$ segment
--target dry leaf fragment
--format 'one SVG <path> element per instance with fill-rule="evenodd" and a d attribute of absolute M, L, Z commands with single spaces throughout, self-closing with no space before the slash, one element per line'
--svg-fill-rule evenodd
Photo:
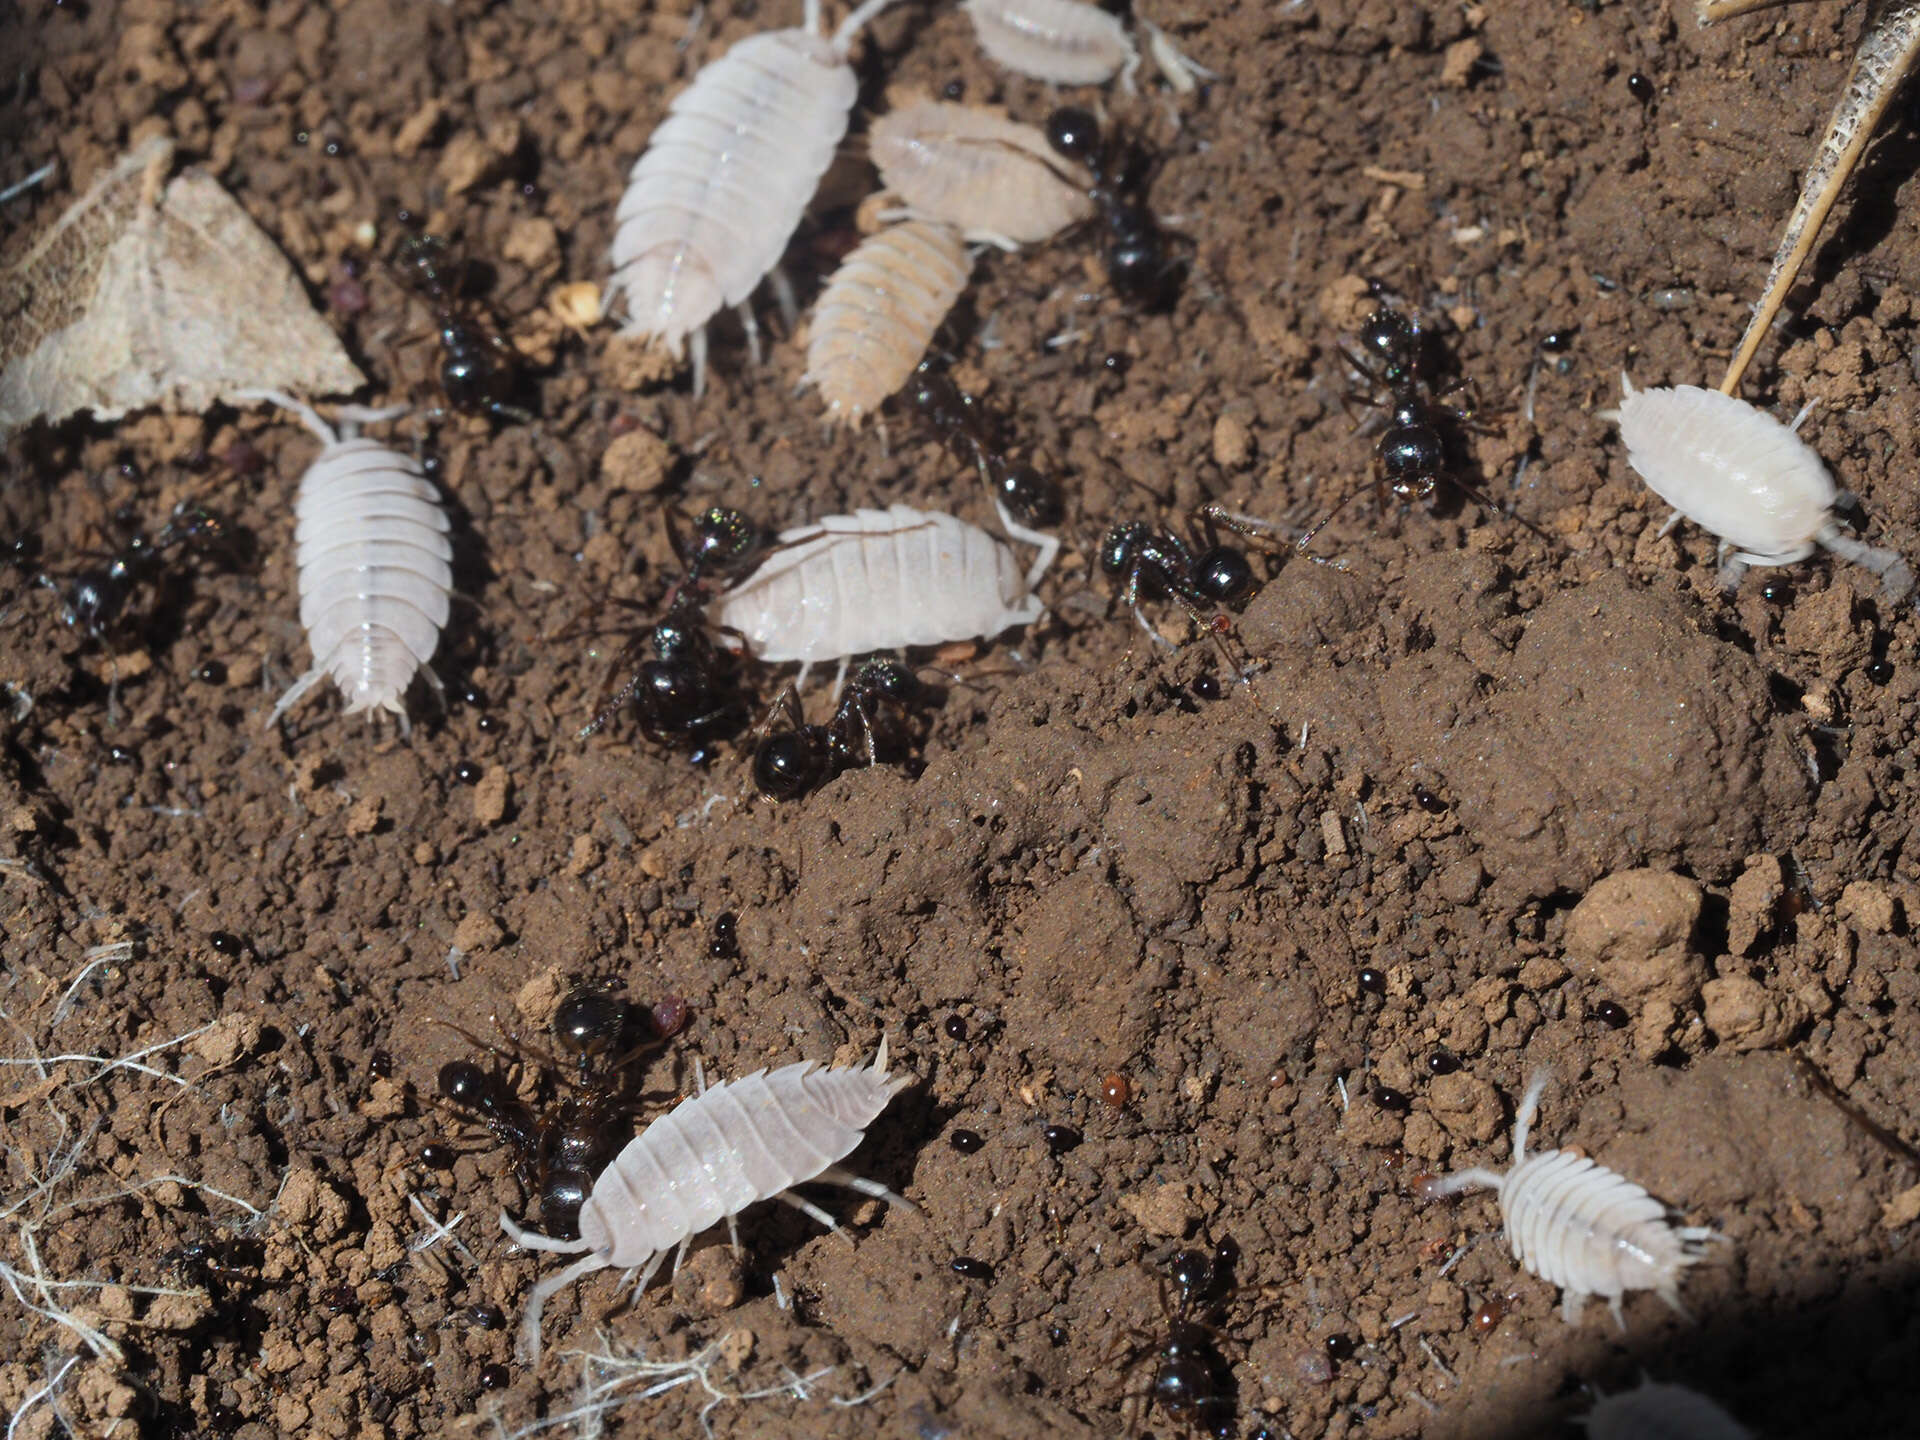
<path fill-rule="evenodd" d="M 151 405 L 182 413 L 199 412 L 243 389 L 273 387 L 305 395 L 348 393 L 366 382 L 332 331 L 315 313 L 290 264 L 235 200 L 206 173 L 191 167 L 167 184 L 174 143 L 163 135 L 139 147 L 106 173 L 17 259 L 0 271 L 0 439 L 43 415 L 51 422 L 85 409 L 105 421 Z"/>

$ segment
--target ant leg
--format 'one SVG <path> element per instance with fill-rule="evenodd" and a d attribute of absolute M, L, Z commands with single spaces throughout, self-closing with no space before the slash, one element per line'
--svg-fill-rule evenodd
<path fill-rule="evenodd" d="M 1469 482 L 1449 475 L 1449 482 L 1474 499 L 1490 512 L 1518 522 L 1551 545 L 1559 545 L 1558 539 L 1533 522 L 1516 512 L 1497 505 L 1485 494 Z"/>
<path fill-rule="evenodd" d="M 1317 534 L 1327 525 L 1353 500 L 1365 491 L 1372 482 L 1365 482 L 1341 498 L 1332 509 L 1327 512 L 1301 535 L 1295 545 L 1296 554 L 1312 560 L 1316 563 L 1336 565 L 1340 568 L 1345 568 L 1342 562 L 1308 554 L 1308 548 Z"/>

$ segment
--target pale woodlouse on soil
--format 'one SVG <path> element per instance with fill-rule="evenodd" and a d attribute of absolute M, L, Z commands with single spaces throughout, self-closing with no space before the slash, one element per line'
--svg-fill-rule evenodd
<path fill-rule="evenodd" d="M 703 69 L 675 99 L 633 168 L 617 209 L 607 304 L 624 295 L 628 316 L 623 332 L 658 339 L 678 358 L 691 334 L 695 395 L 704 391 L 707 323 L 723 304 L 738 307 L 751 344 L 757 351 L 757 328 L 745 303 L 759 283 L 777 264 L 845 133 L 859 87 L 847 53 L 860 29 L 894 0 L 865 0 L 829 38 L 823 34 L 821 0 L 806 0 L 804 25 L 750 36 Z"/>
<path fill-rule="evenodd" d="M 1562 1288 L 1562 1317 L 1572 1325 L 1588 1297 L 1605 1296 L 1616 1322 L 1624 1329 L 1622 1299 L 1629 1290 L 1651 1289 L 1681 1316 L 1687 1313 L 1677 1294 L 1682 1271 L 1706 1257 L 1708 1244 L 1725 1239 L 1710 1228 L 1673 1225 L 1667 1208 L 1639 1185 L 1583 1156 L 1562 1149 L 1527 1155 L 1526 1140 L 1549 1076 L 1541 1071 L 1531 1079 L 1514 1120 L 1512 1164 L 1504 1174 L 1479 1167 L 1424 1181 L 1420 1189 L 1431 1198 L 1482 1187 L 1496 1191 L 1508 1241 L 1517 1259 L 1534 1275 Z"/>
<path fill-rule="evenodd" d="M 403 734 L 410 728 L 403 697 L 416 672 L 439 684 L 428 665 L 448 616 L 452 591 L 450 523 L 439 494 L 415 459 L 351 432 L 354 426 L 402 415 L 407 407 L 373 410 L 343 406 L 339 435 L 310 406 L 278 392 L 248 391 L 241 398 L 271 401 L 298 417 L 325 447 L 303 475 L 296 504 L 296 556 L 301 619 L 313 653 L 312 667 L 284 693 L 265 723 L 270 727 L 330 674 L 347 700 L 345 715 L 386 710 L 397 717 Z"/>
<path fill-rule="evenodd" d="M 1080 168 L 1058 154 L 1042 130 L 1010 119 L 997 109 L 922 99 L 894 107 L 874 121 L 869 134 L 869 154 L 887 190 L 901 199 L 908 216 L 940 221 L 958 228 L 968 240 L 1010 249 L 1042 242 L 1094 215 L 1089 179 Z"/>
<path fill-rule="evenodd" d="M 860 1144 L 868 1127 L 913 1077 L 887 1074 L 888 1048 L 884 1035 L 870 1067 L 824 1068 L 806 1061 L 716 1084 L 658 1117 L 599 1174 L 579 1214 L 579 1240 L 559 1240 L 522 1229 L 503 1210 L 501 1227 L 515 1243 L 529 1249 L 582 1257 L 536 1284 L 528 1300 L 519 1340 L 522 1355 L 538 1359 L 545 1299 L 589 1273 L 612 1267 L 641 1270 L 636 1293 L 643 1292 L 670 1251 L 677 1251 L 675 1271 L 698 1234 L 764 1200 L 780 1199 L 832 1230 L 839 1227 L 830 1213 L 789 1192 L 794 1185 L 832 1183 L 912 1209 L 910 1201 L 872 1180 L 843 1171 L 837 1163 Z"/>
<path fill-rule="evenodd" d="M 947 225 L 915 220 L 881 230 L 857 247 L 829 280 L 812 313 L 804 382 L 817 385 L 831 419 L 857 426 L 913 374 L 933 336 L 966 284 L 971 265 L 959 235 Z"/>
<path fill-rule="evenodd" d="M 895 505 L 886 510 L 864 509 L 785 530 L 778 538 L 778 547 L 751 575 L 716 600 L 708 612 L 716 625 L 738 636 L 753 656 L 768 663 L 802 661 L 801 684 L 811 664 L 839 659 L 843 676 L 850 656 L 992 635 L 1038 620 L 1046 608 L 1032 591 L 1057 554 L 1058 539 L 1018 524 L 1001 504 L 1000 519 L 1009 534 L 1040 551 L 1023 576 L 1010 546 L 987 531 L 949 515 Z"/>
<path fill-rule="evenodd" d="M 964 0 L 980 48 L 995 62 L 1028 77 L 1058 85 L 1100 85 L 1119 75 L 1124 89 L 1132 94 L 1141 56 L 1120 17 L 1082 0 Z M 1162 29 L 1134 14 L 1134 22 L 1146 36 L 1157 68 L 1177 93 L 1192 94 L 1201 78 L 1213 78 L 1214 73 L 1182 54 Z"/>
<path fill-rule="evenodd" d="M 1637 1388 L 1601 1397 L 1587 1414 L 1573 1418 L 1572 1423 L 1583 1426 L 1590 1440 L 1751 1440 L 1752 1433 L 1711 1399 L 1685 1387 L 1647 1379 Z"/>
<path fill-rule="evenodd" d="M 1746 565 L 1775 566 L 1796 563 L 1820 546 L 1879 575 L 1889 599 L 1901 600 L 1914 588 L 1911 565 L 1895 552 L 1867 544 L 1842 532 L 1831 511 L 1841 496 L 1823 460 L 1796 432 L 1805 411 L 1790 426 L 1734 396 L 1689 385 L 1636 390 L 1623 372 L 1623 399 L 1618 409 L 1601 415 L 1618 421 L 1630 464 L 1655 493 L 1687 518 L 1721 539 L 1723 583 L 1734 585 Z"/>

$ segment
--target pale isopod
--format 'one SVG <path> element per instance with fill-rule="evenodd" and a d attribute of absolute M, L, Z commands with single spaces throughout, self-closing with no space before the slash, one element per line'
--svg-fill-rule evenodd
<path fill-rule="evenodd" d="M 1527 1155 L 1526 1139 L 1548 1076 L 1542 1071 L 1529 1082 L 1514 1123 L 1512 1164 L 1503 1175 L 1480 1167 L 1427 1181 L 1422 1188 L 1431 1197 L 1477 1188 L 1496 1190 L 1507 1239 L 1517 1259 L 1533 1274 L 1563 1289 L 1563 1319 L 1574 1324 L 1587 1297 L 1606 1296 L 1617 1324 L 1624 1328 L 1621 1299 L 1628 1290 L 1651 1289 L 1679 1314 L 1687 1314 L 1677 1295 L 1681 1272 L 1706 1256 L 1708 1243 L 1724 1239 L 1710 1228 L 1673 1226 L 1666 1207 L 1639 1185 L 1581 1155 L 1556 1150 Z"/>
<path fill-rule="evenodd" d="M 763 1200 L 779 1198 L 831 1229 L 839 1228 L 830 1214 L 789 1191 L 807 1182 L 835 1183 L 910 1208 L 912 1204 L 879 1183 L 842 1171 L 837 1163 L 861 1143 L 865 1130 L 912 1077 L 887 1073 L 888 1048 L 884 1036 L 870 1067 L 820 1068 L 810 1060 L 716 1084 L 657 1118 L 598 1176 L 579 1213 L 580 1239 L 565 1242 L 522 1229 L 503 1212 L 500 1224 L 513 1241 L 529 1249 L 582 1256 L 535 1286 L 520 1331 L 521 1351 L 538 1358 L 544 1300 L 589 1273 L 609 1267 L 642 1268 L 638 1289 L 643 1292 L 670 1250 L 683 1257 L 694 1237 Z"/>
<path fill-rule="evenodd" d="M 821 0 L 807 0 L 803 26 L 748 36 L 703 70 L 675 100 L 634 166 L 616 213 L 607 304 L 623 294 L 629 315 L 622 332 L 658 339 L 678 358 L 691 334 L 696 396 L 704 389 L 707 323 L 723 304 L 740 307 L 750 340 L 757 348 L 757 329 L 744 303 L 780 258 L 846 130 L 859 85 L 846 54 L 859 29 L 894 0 L 865 0 L 828 39 L 821 31 Z"/>
<path fill-rule="evenodd" d="M 944 222 L 959 229 L 967 239 L 1008 248 L 1043 242 L 1094 214 L 1087 179 L 1078 167 L 1057 154 L 1042 130 L 1011 120 L 996 109 L 920 99 L 892 109 L 874 121 L 869 134 L 869 154 L 886 188 L 901 199 L 909 215 Z"/>
<path fill-rule="evenodd" d="M 312 667 L 283 694 L 266 722 L 269 727 L 330 674 L 347 700 L 346 715 L 384 710 L 397 716 L 403 733 L 410 728 L 403 697 L 416 672 L 438 683 L 428 665 L 448 616 L 452 586 L 450 524 L 439 495 L 413 458 L 351 432 L 357 423 L 392 418 L 406 409 L 341 408 L 342 433 L 338 435 L 309 406 L 277 392 L 249 391 L 242 398 L 269 400 L 296 414 L 326 447 L 305 471 L 296 502 L 296 551 L 301 618 L 312 652 Z"/>
<path fill-rule="evenodd" d="M 1032 78 L 1062 85 L 1099 85 L 1120 74 L 1129 90 L 1140 61 L 1138 52 L 1119 17 L 1079 0 L 964 0 L 982 50 L 998 64 Z"/>
<path fill-rule="evenodd" d="M 1601 1397 L 1589 1412 L 1572 1420 L 1586 1429 L 1589 1440 L 1751 1440 L 1751 1432 L 1708 1397 L 1680 1385 L 1661 1383 L 1646 1379 L 1638 1388 Z"/>
<path fill-rule="evenodd" d="M 1045 608 L 1032 591 L 1058 552 L 1058 539 L 1016 524 L 1001 506 L 1001 519 L 1009 534 L 1040 549 L 1023 577 L 1010 546 L 988 532 L 949 515 L 895 505 L 886 510 L 862 509 L 781 532 L 778 547 L 750 576 L 715 601 L 709 613 L 717 625 L 740 636 L 751 654 L 768 663 L 842 661 L 859 654 L 987 636 L 1038 620 Z"/>
<path fill-rule="evenodd" d="M 946 225 L 912 221 L 881 230 L 854 250 L 829 281 L 816 304 L 810 323 L 807 370 L 802 380 L 816 385 L 827 405 L 830 420 L 844 420 L 856 427 L 913 373 L 933 335 L 965 286 L 970 266 L 959 235 Z"/>
<path fill-rule="evenodd" d="M 1722 540 L 1722 580 L 1733 585 L 1746 565 L 1774 566 L 1795 563 L 1821 546 L 1880 575 L 1886 594 L 1897 601 L 1914 588 L 1909 563 L 1892 551 L 1868 545 L 1842 532 L 1832 513 L 1839 493 L 1822 459 L 1791 427 L 1736 397 L 1692 386 L 1636 390 L 1623 372 L 1623 399 L 1618 409 L 1602 415 L 1618 421 L 1631 466 L 1662 500 Z"/>

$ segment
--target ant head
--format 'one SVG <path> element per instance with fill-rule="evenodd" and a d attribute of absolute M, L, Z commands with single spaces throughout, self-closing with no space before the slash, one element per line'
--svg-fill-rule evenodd
<path fill-rule="evenodd" d="M 1047 119 L 1045 128 L 1048 140 L 1056 151 L 1067 158 L 1090 164 L 1097 154 L 1100 141 L 1100 130 L 1098 122 L 1091 112 L 1079 107 L 1064 107 L 1054 111 Z"/>
<path fill-rule="evenodd" d="M 582 1172 L 570 1169 L 555 1169 L 549 1171 L 541 1188 L 540 1204 L 544 1226 L 553 1235 L 570 1238 L 577 1235 L 580 1210 L 591 1192 L 591 1178 Z"/>
<path fill-rule="evenodd" d="M 1384 382 L 1390 387 L 1404 383 L 1418 367 L 1419 351 L 1422 335 L 1418 322 L 1383 304 L 1363 323 L 1359 338 L 1363 352 L 1380 363 Z"/>
<path fill-rule="evenodd" d="M 1234 603 L 1246 598 L 1254 588 L 1254 576 L 1249 560 L 1241 550 L 1227 546 L 1215 546 L 1202 554 L 1193 565 L 1192 581 L 1196 589 L 1207 599 L 1224 604 Z"/>
<path fill-rule="evenodd" d="M 693 542 L 687 560 L 689 575 L 695 574 L 709 566 L 724 568 L 739 562 L 757 548 L 761 539 L 760 531 L 742 511 L 724 507 L 710 507 L 695 520 Z"/>
<path fill-rule="evenodd" d="M 229 545 L 234 538 L 230 525 L 224 517 L 207 507 L 183 501 L 177 506 L 156 543 L 163 547 L 182 542 L 194 550 L 208 550 Z"/>
<path fill-rule="evenodd" d="M 1007 468 L 1000 476 L 994 487 L 999 498 L 1022 524 L 1034 527 L 1051 527 L 1059 524 L 1064 514 L 1064 503 L 1059 487 L 1030 466 L 1016 465 Z"/>
<path fill-rule="evenodd" d="M 407 235 L 395 248 L 393 263 L 403 274 L 421 284 L 431 286 L 441 284 L 441 278 L 437 271 L 449 261 L 449 252 L 445 240 L 428 232 Z"/>
<path fill-rule="evenodd" d="M 714 707 L 714 697 L 706 676 L 695 658 L 677 655 L 668 658 L 643 662 L 637 673 L 633 697 L 643 725 L 650 731 L 669 732 L 690 729 Z"/>
<path fill-rule="evenodd" d="M 1180 1294 L 1182 1309 L 1191 1308 L 1196 1300 L 1204 1297 L 1214 1286 L 1216 1279 L 1214 1261 L 1203 1251 L 1188 1249 L 1175 1253 L 1168 1265 L 1168 1276 Z"/>
<path fill-rule="evenodd" d="M 555 1044 L 565 1054 L 584 1060 L 602 1053 L 616 1044 L 626 1020 L 627 1006 L 623 1000 L 606 991 L 590 987 L 581 987 L 570 993 L 556 1010 L 553 1022 Z"/>
<path fill-rule="evenodd" d="M 481 1066 L 469 1061 L 452 1061 L 443 1065 L 438 1074 L 438 1090 L 442 1097 L 461 1107 L 485 1113 L 496 1108 L 496 1095 L 492 1078 Z"/>
<path fill-rule="evenodd" d="M 825 778 L 827 756 L 817 736 L 807 731 L 790 731 L 765 737 L 757 749 L 753 770 L 755 786 L 762 798 L 776 802 L 797 800 Z"/>
<path fill-rule="evenodd" d="M 1149 538 L 1150 530 L 1144 522 L 1134 521 L 1117 524 L 1109 530 L 1101 543 L 1099 554 L 1101 567 L 1108 575 L 1117 577 L 1125 573 L 1133 563 L 1136 554 Z"/>
<path fill-rule="evenodd" d="M 881 659 L 864 662 L 854 676 L 850 689 L 857 693 L 862 692 L 870 696 L 906 703 L 914 699 L 921 691 L 919 679 L 906 666 L 895 660 Z"/>

